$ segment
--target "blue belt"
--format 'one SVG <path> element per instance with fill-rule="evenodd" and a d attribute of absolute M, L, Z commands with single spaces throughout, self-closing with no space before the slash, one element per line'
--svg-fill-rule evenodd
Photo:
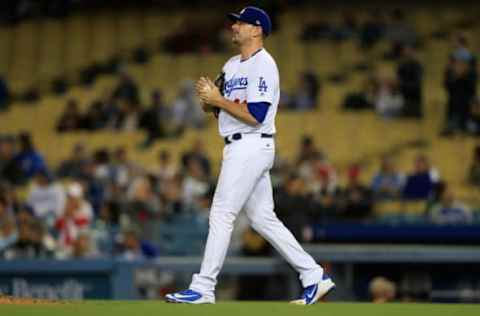
<path fill-rule="evenodd" d="M 230 136 L 224 137 L 224 141 L 226 145 L 227 145 L 233 142 L 231 141 L 236 141 L 242 139 L 242 134 L 240 133 L 235 133 Z M 260 136 L 262 138 L 273 138 L 273 134 L 271 134 L 261 133 Z"/>

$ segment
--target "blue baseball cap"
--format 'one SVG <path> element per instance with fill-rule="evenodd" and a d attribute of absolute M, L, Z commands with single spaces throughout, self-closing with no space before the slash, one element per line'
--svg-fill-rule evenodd
<path fill-rule="evenodd" d="M 271 33 L 272 26 L 270 18 L 268 14 L 263 10 L 259 8 L 251 6 L 243 8 L 239 14 L 233 13 L 228 14 L 227 17 L 231 20 L 235 22 L 240 21 L 257 26 L 261 27 L 264 35 L 267 36 Z"/>

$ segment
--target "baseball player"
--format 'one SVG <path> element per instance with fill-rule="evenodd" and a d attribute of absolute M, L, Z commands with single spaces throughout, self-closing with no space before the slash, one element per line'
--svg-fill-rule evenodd
<path fill-rule="evenodd" d="M 241 210 L 245 211 L 252 227 L 275 247 L 278 251 L 300 275 L 304 291 L 300 298 L 291 302 L 303 305 L 313 304 L 336 286 L 310 255 L 306 253 L 288 229 L 280 222 L 275 213 L 269 171 L 272 167 L 275 153 L 275 145 L 274 136 L 276 132 L 274 121 L 278 106 L 280 93 L 279 74 L 275 61 L 263 46 L 263 40 L 271 33 L 271 21 L 266 12 L 256 7 L 246 7 L 238 14 L 228 14 L 228 18 L 234 21 L 232 41 L 238 47 L 240 54 L 233 57 L 224 64 L 222 74 L 225 80 L 220 89 L 208 78 L 203 77 L 197 82 L 196 89 L 206 111 L 212 111 L 218 116 L 219 132 L 225 141 L 221 170 L 211 208 L 209 220 L 209 232 L 200 272 L 194 275 L 189 289 L 166 295 L 167 302 L 199 304 L 206 303 L 215 303 L 215 286 L 228 249 L 235 219 Z"/>

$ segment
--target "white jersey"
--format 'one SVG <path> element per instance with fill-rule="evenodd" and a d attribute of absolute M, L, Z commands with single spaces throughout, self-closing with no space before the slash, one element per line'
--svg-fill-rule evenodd
<path fill-rule="evenodd" d="M 265 120 L 256 126 L 251 126 L 237 119 L 229 114 L 225 111 L 220 111 L 219 116 L 219 132 L 222 137 L 228 136 L 237 133 L 263 133 L 274 134 L 276 131 L 274 121 L 278 106 L 280 95 L 279 74 L 277 66 L 271 55 L 263 48 L 262 48 L 247 59 L 242 61 L 240 55 L 236 55 L 226 62 L 223 68 L 225 75 L 224 97 L 229 100 L 239 103 L 247 103 L 266 102 L 270 103 Z"/>

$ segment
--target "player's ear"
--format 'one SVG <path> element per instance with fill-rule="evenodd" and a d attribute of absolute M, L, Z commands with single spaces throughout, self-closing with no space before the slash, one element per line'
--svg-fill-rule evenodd
<path fill-rule="evenodd" d="M 258 37 L 263 38 L 263 31 L 261 27 L 259 26 L 255 26 L 254 29 L 254 37 Z"/>

